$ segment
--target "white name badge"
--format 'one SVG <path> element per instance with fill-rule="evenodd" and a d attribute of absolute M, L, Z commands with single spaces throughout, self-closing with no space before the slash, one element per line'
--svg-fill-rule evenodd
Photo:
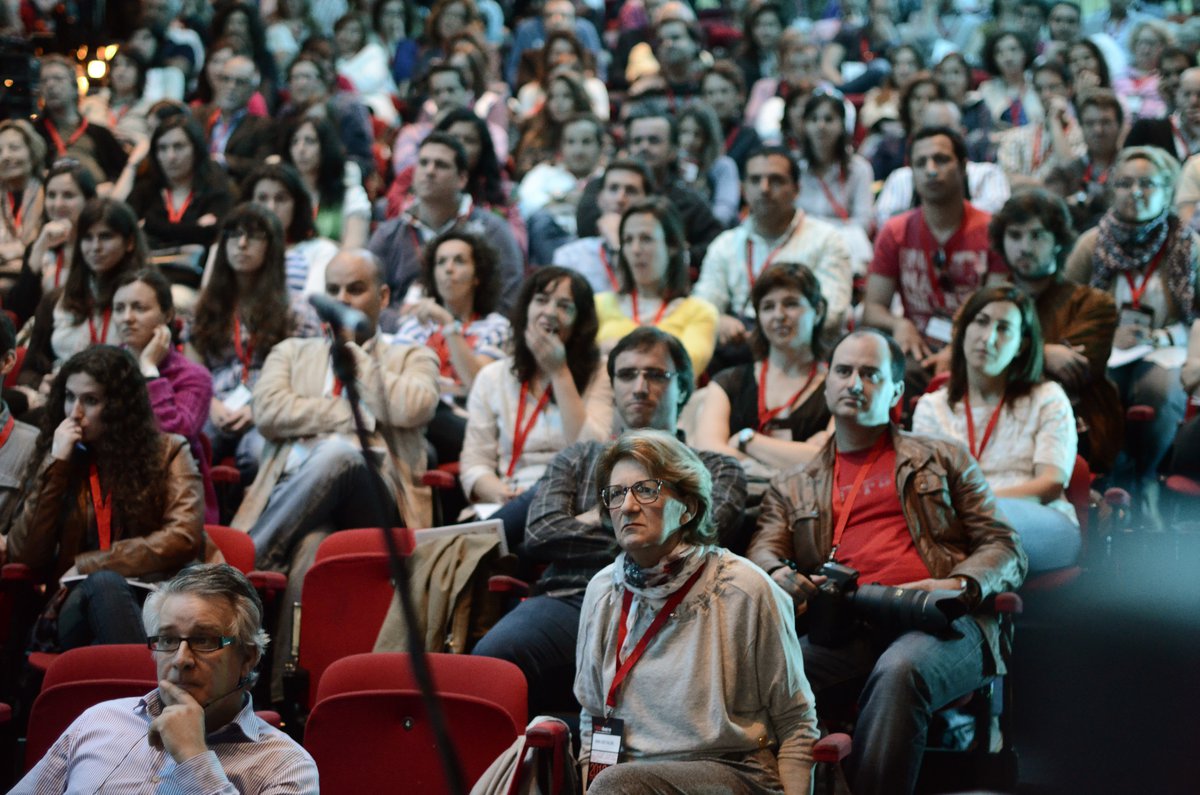
<path fill-rule="evenodd" d="M 950 343 L 953 338 L 953 325 L 950 319 L 940 316 L 934 315 L 929 318 L 924 333 L 926 337 L 932 340 L 943 343 Z"/>
<path fill-rule="evenodd" d="M 237 387 L 222 400 L 223 405 L 230 411 L 237 411 L 249 404 L 252 399 L 252 392 L 245 384 L 239 383 Z"/>

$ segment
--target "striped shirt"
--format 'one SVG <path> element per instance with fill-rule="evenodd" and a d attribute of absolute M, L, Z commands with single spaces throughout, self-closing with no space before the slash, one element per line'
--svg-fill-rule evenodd
<path fill-rule="evenodd" d="M 111 700 L 91 707 L 77 718 L 12 792 L 27 795 L 48 795 L 52 793 L 120 793 L 130 795 L 168 792 L 178 795 L 212 795 L 262 793 L 285 795 L 319 793 L 318 771 L 312 757 L 297 743 L 255 715 L 250 697 L 234 720 L 206 736 L 209 751 L 177 764 L 168 752 L 151 747 L 146 739 L 150 724 L 163 708 L 156 689 L 142 697 Z"/>

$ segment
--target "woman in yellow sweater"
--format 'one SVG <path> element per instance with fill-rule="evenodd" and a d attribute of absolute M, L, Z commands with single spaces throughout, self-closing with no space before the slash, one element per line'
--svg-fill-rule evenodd
<path fill-rule="evenodd" d="M 705 371 L 715 348 L 718 310 L 706 300 L 689 296 L 691 285 L 688 270 L 688 252 L 682 224 L 675 210 L 662 198 L 640 200 L 630 205 L 621 218 L 619 233 L 620 247 L 617 259 L 617 269 L 621 286 L 619 292 L 599 293 L 595 299 L 600 326 L 597 338 L 603 352 L 609 350 L 616 342 L 639 326 L 652 325 L 678 338 L 689 354 L 697 374 Z"/>

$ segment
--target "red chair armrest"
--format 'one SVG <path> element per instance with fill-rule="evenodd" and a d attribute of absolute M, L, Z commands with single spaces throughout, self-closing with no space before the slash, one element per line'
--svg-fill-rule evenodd
<path fill-rule="evenodd" d="M 12 710 L 11 706 L 5 703 L 0 703 L 0 725 L 6 725 L 11 721 L 12 715 Z"/>
<path fill-rule="evenodd" d="M 1149 422 L 1154 420 L 1156 416 L 1156 411 L 1154 407 L 1145 405 L 1135 405 L 1128 408 L 1126 412 L 1126 419 L 1130 421 L 1139 422 Z"/>
<path fill-rule="evenodd" d="M 528 595 L 530 591 L 530 587 L 528 583 L 518 578 L 506 575 L 495 575 L 488 578 L 488 587 L 489 591 L 497 593 L 510 593 L 524 595 Z"/>
<path fill-rule="evenodd" d="M 1129 507 L 1132 501 L 1131 495 L 1123 489 L 1114 487 L 1106 490 L 1103 495 L 1105 503 L 1112 507 Z"/>
<path fill-rule="evenodd" d="M 1166 480 L 1165 484 L 1168 489 L 1179 494 L 1195 497 L 1200 495 L 1200 481 L 1181 475 L 1171 475 Z"/>
<path fill-rule="evenodd" d="M 236 467 L 218 464 L 211 467 L 210 472 L 210 477 L 214 484 L 218 483 L 230 485 L 240 483 L 242 477 Z"/>
<path fill-rule="evenodd" d="M 263 720 L 271 726 L 278 729 L 282 727 L 282 718 L 279 712 L 272 710 L 256 710 L 255 715 Z"/>
<path fill-rule="evenodd" d="M 28 565 L 19 563 L 9 563 L 4 565 L 0 571 L 0 581 L 7 583 L 34 583 L 36 580 L 34 572 Z"/>
<path fill-rule="evenodd" d="M 569 730 L 564 724 L 558 721 L 543 721 L 527 729 L 526 734 L 527 744 L 531 747 L 542 749 L 549 749 L 561 746 L 564 747 L 569 738 Z"/>
<path fill-rule="evenodd" d="M 247 576 L 251 583 L 256 589 L 270 593 L 281 592 L 286 588 L 287 582 L 287 576 L 281 572 L 260 571 L 256 570 L 251 572 Z"/>
<path fill-rule="evenodd" d="M 1011 592 L 1003 592 L 996 595 L 994 602 L 994 608 L 997 613 L 1015 615 L 1020 615 L 1023 611 L 1023 602 L 1021 598 L 1018 594 Z"/>
<path fill-rule="evenodd" d="M 422 484 L 429 487 L 444 490 L 451 490 L 457 487 L 457 477 L 451 473 L 440 470 L 428 470 L 422 477 Z"/>
<path fill-rule="evenodd" d="M 27 662 L 30 668 L 44 675 L 53 661 L 59 656 L 57 653 L 39 652 L 31 652 L 27 658 Z"/>
<path fill-rule="evenodd" d="M 845 759 L 851 751 L 852 739 L 847 733 L 833 733 L 819 739 L 813 747 L 813 760 L 818 763 L 838 763 Z"/>

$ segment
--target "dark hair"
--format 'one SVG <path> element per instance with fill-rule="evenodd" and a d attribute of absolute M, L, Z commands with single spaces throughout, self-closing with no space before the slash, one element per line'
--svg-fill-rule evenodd
<path fill-rule="evenodd" d="M 594 69 L 594 59 L 590 50 L 582 44 L 576 35 L 571 30 L 557 30 L 547 34 L 539 54 L 537 74 L 539 81 L 544 87 L 548 87 L 550 77 L 555 70 L 555 65 L 550 63 L 551 45 L 560 40 L 568 42 L 575 52 L 580 70 L 585 73 Z"/>
<path fill-rule="evenodd" d="M 447 59 L 447 64 L 458 70 L 466 89 L 476 96 L 480 96 L 486 91 L 488 83 L 488 70 L 487 57 L 482 51 L 475 37 L 464 31 L 452 37 L 450 41 Z M 453 58 L 460 54 L 466 58 L 467 62 L 466 67 L 461 67 L 454 64 Z"/>
<path fill-rule="evenodd" d="M 706 80 L 710 77 L 715 76 L 721 78 L 735 87 L 736 94 L 744 97 L 746 90 L 745 78 L 740 68 L 733 61 L 722 59 L 714 62 L 701 72 L 698 83 L 702 90 Z"/>
<path fill-rule="evenodd" d="M 1097 44 L 1089 39 L 1083 38 L 1069 44 L 1067 51 L 1067 61 L 1070 62 L 1070 49 L 1081 46 L 1089 50 L 1098 64 L 1098 68 L 1099 88 L 1107 89 L 1111 88 L 1111 73 L 1106 59 L 1102 51 Z"/>
<path fill-rule="evenodd" d="M 421 261 L 421 280 L 430 296 L 440 305 L 444 305 L 444 301 L 436 286 L 435 271 L 437 253 L 442 244 L 451 241 L 461 241 L 471 248 L 476 284 L 473 291 L 472 312 L 482 317 L 495 310 L 500 292 L 499 267 L 499 255 L 495 248 L 479 235 L 453 227 L 436 237 L 423 247 Z"/>
<path fill-rule="evenodd" d="M 647 197 L 632 203 L 621 217 L 619 229 L 621 241 L 617 259 L 617 269 L 621 283 L 621 294 L 631 293 L 635 286 L 631 270 L 625 257 L 623 241 L 625 226 L 629 218 L 635 215 L 648 214 L 654 216 L 662 228 L 668 252 L 668 264 L 664 277 L 665 285 L 662 300 L 666 302 L 690 294 L 690 284 L 688 243 L 682 222 L 674 207 L 667 199 L 660 197 Z"/>
<path fill-rule="evenodd" d="M 889 351 L 891 380 L 895 384 L 903 384 L 905 379 L 906 364 L 905 355 L 894 337 L 881 329 L 873 327 L 862 327 L 847 332 L 840 337 L 836 341 L 830 348 L 827 361 L 830 365 L 838 347 L 845 341 L 851 338 L 873 335 L 883 340 Z"/>
<path fill-rule="evenodd" d="M 1070 212 L 1063 199 L 1042 188 L 1029 188 L 1012 195 L 992 217 L 988 227 L 989 241 L 993 250 L 999 253 L 1008 263 L 1004 253 L 1004 239 L 1008 225 L 1028 223 L 1033 220 L 1040 220 L 1045 228 L 1053 234 L 1058 251 L 1056 257 L 1056 276 L 1060 275 L 1067 256 L 1071 250 L 1076 237 Z"/>
<path fill-rule="evenodd" d="M 772 264 L 756 280 L 751 290 L 751 302 L 757 316 L 761 301 L 771 292 L 777 289 L 792 289 L 801 293 L 816 313 L 810 345 L 815 358 L 820 358 L 824 353 L 820 336 L 827 312 L 827 303 L 823 296 L 819 282 L 809 268 L 800 263 L 780 261 Z M 759 324 L 755 324 L 750 336 L 750 347 L 755 360 L 764 360 L 769 354 L 769 344 Z"/>
<path fill-rule="evenodd" d="M 669 126 L 669 139 L 672 146 L 677 148 L 679 140 L 678 125 L 674 114 L 650 102 L 640 103 L 630 112 L 625 121 L 625 129 L 629 135 L 634 122 L 649 119 L 663 119 L 667 121 Z"/>
<path fill-rule="evenodd" d="M 1119 126 L 1123 125 L 1125 116 L 1124 109 L 1118 97 L 1111 89 L 1103 88 L 1096 88 L 1083 93 L 1077 102 L 1077 112 L 1080 120 L 1087 107 L 1095 107 L 1101 110 L 1109 110 L 1114 112 Z"/>
<path fill-rule="evenodd" d="M 96 309 L 110 307 L 117 280 L 122 273 L 142 269 L 146 266 L 147 245 L 136 214 L 128 205 L 114 198 L 91 198 L 85 203 L 78 220 L 72 259 L 73 266 L 69 269 L 62 293 L 62 307 L 80 321 L 91 316 Z M 90 287 L 91 271 L 82 254 L 82 240 L 90 228 L 97 223 L 106 224 L 128 244 L 132 241 L 133 247 L 116 267 L 97 276 L 95 295 Z"/>
<path fill-rule="evenodd" d="M 997 284 L 983 287 L 970 296 L 956 317 L 951 351 L 950 376 L 947 387 L 949 404 L 953 405 L 962 399 L 968 387 L 966 359 L 963 349 L 966 329 L 987 305 L 996 302 L 1009 302 L 1016 305 L 1021 315 L 1021 348 L 1008 367 L 1004 398 L 1011 408 L 1012 401 L 1029 393 L 1034 386 L 1043 380 L 1043 342 L 1040 324 L 1033 301 L 1026 292 L 1012 285 Z"/>
<path fill-rule="evenodd" d="M 1036 57 L 1036 48 L 1023 33 L 1013 30 L 998 29 L 993 31 L 986 37 L 981 54 L 982 65 L 987 72 L 994 76 L 1000 76 L 1000 71 L 995 58 L 994 52 L 999 42 L 1007 37 L 1014 37 L 1024 52 L 1023 69 L 1028 69 Z"/>
<path fill-rule="evenodd" d="M 572 113 L 563 120 L 562 127 L 565 135 L 566 128 L 570 125 L 582 122 L 592 125 L 597 140 L 602 147 L 604 144 L 607 131 L 604 123 L 592 111 Z"/>
<path fill-rule="evenodd" d="M 655 190 L 654 177 L 644 162 L 628 158 L 619 158 L 609 162 L 604 171 L 600 182 L 601 188 L 605 183 L 608 175 L 614 171 L 626 171 L 639 175 L 643 181 L 644 194 L 649 195 Z"/>
<path fill-rule="evenodd" d="M 292 220 L 285 232 L 285 242 L 290 245 L 309 239 L 315 235 L 315 229 L 311 197 L 300 175 L 292 165 L 279 162 L 260 165 L 248 174 L 241 184 L 240 193 L 247 201 L 253 201 L 254 190 L 259 182 L 266 180 L 278 181 L 289 193 L 294 205 Z"/>
<path fill-rule="evenodd" d="M 936 93 L 936 99 L 943 100 L 950 100 L 944 87 L 934 76 L 931 72 L 922 71 L 915 75 L 908 85 L 901 91 L 899 109 L 901 123 L 906 133 L 911 133 L 914 128 L 914 120 L 911 114 L 911 99 L 917 88 L 928 85 L 933 86 Z"/>
<path fill-rule="evenodd" d="M 16 348 L 16 333 L 12 321 L 6 313 L 0 312 L 0 357 L 6 356 Z"/>
<path fill-rule="evenodd" d="M 1046 60 L 1034 66 L 1031 76 L 1036 80 L 1037 73 L 1046 72 L 1050 72 L 1059 77 L 1069 90 L 1072 86 L 1072 78 L 1069 70 L 1062 62 L 1055 60 Z"/>
<path fill-rule="evenodd" d="M 782 7 L 772 0 L 768 0 L 765 2 L 747 3 L 742 14 L 742 27 L 743 34 L 739 54 L 743 58 L 758 61 L 762 58 L 763 54 L 754 38 L 753 28 L 759 17 L 766 13 L 774 13 L 779 21 L 781 32 L 788 27 Z"/>
<path fill-rule="evenodd" d="M 530 146 L 558 151 L 560 144 L 563 124 L 553 119 L 549 112 L 548 100 L 523 126 L 518 148 L 523 149 Z M 573 113 L 592 111 L 591 100 L 576 73 L 560 68 L 554 70 L 544 83 L 547 98 L 554 83 L 561 82 L 567 86 L 574 102 Z"/>
<path fill-rule="evenodd" d="M 569 282 L 576 313 L 570 336 L 565 344 L 568 367 L 578 391 L 583 393 L 599 362 L 599 352 L 595 339 L 599 326 L 592 289 L 584 277 L 574 270 L 550 265 L 537 267 L 524 280 L 510 316 L 514 344 L 512 373 L 521 382 L 531 381 L 538 371 L 536 360 L 525 342 L 525 332 L 528 321 L 528 308 L 535 295 L 547 293 L 559 282 L 565 279 Z"/>
<path fill-rule="evenodd" d="M 467 190 L 476 202 L 499 207 L 507 207 L 509 199 L 505 192 L 499 160 L 496 155 L 494 142 L 487 123 L 468 108 L 454 108 L 443 116 L 437 123 L 435 130 L 449 133 L 450 128 L 456 123 L 469 123 L 474 127 L 480 139 L 480 154 L 473 169 L 468 165 L 468 177 Z"/>
<path fill-rule="evenodd" d="M 92 172 L 78 161 L 67 156 L 54 161 L 44 178 L 42 184 L 47 187 L 50 181 L 59 176 L 70 176 L 85 199 L 89 200 L 97 196 L 97 185 Z"/>
<path fill-rule="evenodd" d="M 968 158 L 966 143 L 960 132 L 952 128 L 944 126 L 924 126 L 916 130 L 911 136 L 909 142 L 910 157 L 916 143 L 926 139 L 941 136 L 947 137 L 951 142 L 953 151 L 959 163 L 960 167 L 964 172 Z"/>
<path fill-rule="evenodd" d="M 427 69 L 423 82 L 425 87 L 426 92 L 429 92 L 433 76 L 437 74 L 450 73 L 455 75 L 459 80 L 461 86 L 465 89 L 470 89 L 470 82 L 461 69 L 444 59 L 437 59 L 432 62 Z"/>
<path fill-rule="evenodd" d="M 453 150 L 456 170 L 460 174 L 469 173 L 469 166 L 466 151 L 462 144 L 457 138 L 442 130 L 435 130 L 423 139 L 418 146 L 418 152 L 429 144 L 438 144 Z"/>
<path fill-rule="evenodd" d="M 111 59 L 109 75 L 109 83 L 111 87 L 111 66 L 119 59 L 127 60 L 137 69 L 137 76 L 134 89 L 136 97 L 142 98 L 145 94 L 149 65 L 139 52 L 127 47 L 121 47 Z"/>
<path fill-rule="evenodd" d="M 328 89 L 333 87 L 335 80 L 327 62 L 311 54 L 301 53 L 292 62 L 288 67 L 286 75 L 290 83 L 293 70 L 298 65 L 302 63 L 312 64 L 317 71 L 320 82 Z"/>
<path fill-rule="evenodd" d="M 1172 58 L 1177 59 L 1184 59 L 1187 63 L 1187 68 L 1191 68 L 1196 65 L 1195 60 L 1188 52 L 1177 45 L 1172 44 L 1165 47 L 1160 55 L 1157 66 L 1161 70 L 1163 63 L 1167 60 Z"/>
<path fill-rule="evenodd" d="M 834 145 L 834 159 L 839 165 L 844 178 L 853 156 L 853 146 L 851 138 L 845 127 L 846 117 L 845 107 L 841 99 L 824 93 L 811 95 L 805 103 L 802 116 L 806 121 L 823 106 L 829 106 L 835 116 L 841 123 L 839 136 Z M 809 167 L 817 166 L 816 152 L 806 134 L 801 131 L 800 141 L 802 154 Z M 795 160 L 791 156 L 789 151 L 789 160 Z"/>
<path fill-rule="evenodd" d="M 246 16 L 249 30 L 248 44 L 251 52 L 251 57 L 261 77 L 269 83 L 273 83 L 276 76 L 274 57 L 268 49 L 266 42 L 265 28 L 256 6 L 243 2 L 229 2 L 218 6 L 209 28 L 211 37 L 215 39 L 229 37 L 226 28 L 229 19 L 234 13 L 241 12 Z"/>
<path fill-rule="evenodd" d="M 172 285 L 168 278 L 156 267 L 148 267 L 137 271 L 124 273 L 118 280 L 116 286 L 116 291 L 135 282 L 144 283 L 154 291 L 160 309 L 166 314 L 173 313 L 175 309 L 172 292 Z"/>
<path fill-rule="evenodd" d="M 418 10 L 418 4 L 409 0 L 397 0 L 400 4 L 404 16 L 405 38 L 410 39 L 415 39 L 418 26 L 420 22 L 420 14 Z M 382 38 L 382 10 L 388 0 L 377 0 L 371 12 L 371 29 Z M 385 42 L 385 47 L 389 44 Z"/>
<path fill-rule="evenodd" d="M 216 256 L 209 281 L 201 292 L 195 308 L 191 342 L 206 363 L 218 362 L 231 348 L 231 332 L 234 313 L 239 309 L 249 328 L 256 360 L 262 362 L 274 345 L 290 335 L 292 323 L 284 266 L 284 240 L 281 226 L 275 215 L 259 204 L 243 203 L 232 210 L 221 225 Z M 268 241 L 262 264 L 253 275 L 254 286 L 244 294 L 240 293 L 237 279 L 229 261 L 226 237 L 233 230 L 250 229 L 268 234 Z"/>
<path fill-rule="evenodd" d="M 789 171 L 793 184 L 799 186 L 800 176 L 800 169 L 799 164 L 788 148 L 778 145 L 762 145 L 754 148 L 747 155 L 744 162 L 748 164 L 750 160 L 760 157 L 778 156 L 785 158 L 789 165 Z"/>
<path fill-rule="evenodd" d="M 318 198 L 321 205 L 328 208 L 340 208 L 343 204 L 345 193 L 344 179 L 345 175 L 346 155 L 338 134 L 332 123 L 328 119 L 304 116 L 286 127 L 280 151 L 284 162 L 295 166 L 291 151 L 291 144 L 296 135 L 307 125 L 311 125 L 318 139 L 320 151 L 317 179 Z"/>
<path fill-rule="evenodd" d="M 924 58 L 918 48 L 911 44 L 903 43 L 894 46 L 889 49 L 887 55 L 888 61 L 893 64 L 897 55 L 902 51 L 907 51 L 911 53 L 915 62 L 918 71 L 923 70 L 925 66 Z M 886 80 L 887 84 L 894 89 L 899 89 L 900 87 L 895 85 L 893 72 L 889 71 Z"/>
<path fill-rule="evenodd" d="M 163 465 L 163 447 L 166 441 L 159 429 L 138 364 L 130 353 L 118 347 L 102 344 L 91 346 L 69 358 L 55 377 L 43 414 L 40 433 L 26 472 L 27 482 L 36 483 L 36 474 L 49 452 L 56 430 L 65 418 L 66 383 L 71 376 L 82 373 L 92 378 L 102 388 L 104 401 L 100 416 L 104 432 L 90 447 L 102 479 L 110 494 L 114 512 L 113 541 L 148 535 L 161 529 L 166 508 L 168 470 Z M 69 489 L 63 496 L 60 514 L 81 510 L 76 489 Z M 87 476 L 86 461 L 75 455 L 71 461 L 70 479 L 80 483 Z"/>
<path fill-rule="evenodd" d="M 163 136 L 174 130 L 182 130 L 191 145 L 193 153 L 193 174 L 192 181 L 195 192 L 200 193 L 221 184 L 220 167 L 211 160 L 204 133 L 197 122 L 190 115 L 178 114 L 162 119 L 152 134 L 150 142 L 150 150 L 145 174 L 150 186 L 155 193 L 169 187 L 168 183 L 157 154 L 158 145 Z"/>
<path fill-rule="evenodd" d="M 720 121 L 711 107 L 707 103 L 697 101 L 688 103 L 677 112 L 677 122 L 681 127 L 684 120 L 691 119 L 696 123 L 704 137 L 704 144 L 699 164 L 700 176 L 702 180 L 718 158 L 723 155 L 723 139 Z"/>
<path fill-rule="evenodd" d="M 674 368 L 680 396 L 678 407 L 684 406 L 694 392 L 694 369 L 690 356 L 678 338 L 654 326 L 640 326 L 621 338 L 610 352 L 607 359 L 606 368 L 610 380 L 614 379 L 617 358 L 626 351 L 643 351 L 661 345 L 667 348 Z"/>
<path fill-rule="evenodd" d="M 476 4 L 473 0 L 437 0 L 433 5 L 426 19 L 423 31 L 423 37 L 427 45 L 442 46 L 446 44 L 437 38 L 441 35 L 439 30 L 441 16 L 447 7 L 456 3 L 461 3 L 465 9 L 466 15 L 463 26 L 468 27 L 481 21 L 481 17 Z"/>

